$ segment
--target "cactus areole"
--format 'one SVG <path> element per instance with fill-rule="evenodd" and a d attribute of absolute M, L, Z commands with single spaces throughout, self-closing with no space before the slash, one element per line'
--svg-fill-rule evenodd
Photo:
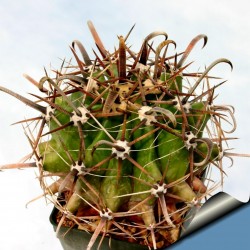
<path fill-rule="evenodd" d="M 18 122 L 25 123 L 26 133 L 32 148 L 29 162 L 2 166 L 1 169 L 35 167 L 39 170 L 41 186 L 44 190 L 44 195 L 54 202 L 57 209 L 57 234 L 60 234 L 60 229 L 68 226 L 91 233 L 90 242 L 81 249 L 92 249 L 102 235 L 113 240 L 119 239 L 154 249 L 160 249 L 168 246 L 179 239 L 183 224 L 188 218 L 184 217 L 193 206 L 201 206 L 207 196 L 215 189 L 206 176 L 214 167 L 220 170 L 223 180 L 222 158 L 231 154 L 227 151 L 227 134 L 234 132 L 236 125 L 234 117 L 234 109 L 230 106 L 215 105 L 214 100 L 220 85 L 224 83 L 220 78 L 210 75 L 211 69 L 221 63 L 225 63 L 232 67 L 231 61 L 223 58 L 214 61 L 201 72 L 191 72 L 191 63 L 186 61 L 192 49 L 201 41 L 206 45 L 207 39 L 206 35 L 198 35 L 192 40 L 184 51 L 177 52 L 176 42 L 168 39 L 167 33 L 160 31 L 150 33 L 144 40 L 139 51 L 135 52 L 129 43 L 130 32 L 125 36 L 119 36 L 117 48 L 112 52 L 106 50 L 92 22 L 87 22 L 97 47 L 93 59 L 89 56 L 82 43 L 75 39 L 72 44 L 73 60 L 63 61 L 60 69 L 54 70 L 37 81 L 26 75 L 27 79 L 37 86 L 41 94 L 32 94 L 32 101 L 4 87 L 0 87 L 1 91 L 13 96 L 39 112 L 39 116 Z M 224 128 L 221 124 L 222 119 L 233 126 L 230 130 Z M 49 186 L 47 179 L 54 181 Z"/>

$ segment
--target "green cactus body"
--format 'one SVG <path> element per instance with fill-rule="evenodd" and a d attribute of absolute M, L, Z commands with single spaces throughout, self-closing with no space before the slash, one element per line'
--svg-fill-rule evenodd
<path fill-rule="evenodd" d="M 134 176 L 145 181 L 150 184 L 154 184 L 161 180 L 162 179 L 162 175 L 159 168 L 159 163 L 157 159 L 156 151 L 155 146 L 155 139 L 154 134 L 151 134 L 151 135 L 136 143 L 135 143 L 134 147 L 136 151 L 135 152 L 135 157 L 137 162 L 145 169 L 147 173 L 143 173 L 138 167 L 134 167 Z M 144 184 L 139 181 L 135 181 L 136 184 L 134 186 L 134 192 L 140 192 L 151 189 L 149 187 L 149 186 Z M 147 126 L 140 129 L 138 129 L 134 134 L 134 138 L 136 138 L 153 130 L 153 127 L 149 126 Z M 146 196 L 147 198 L 147 194 L 142 194 L 141 197 L 142 201 Z"/>
<path fill-rule="evenodd" d="M 52 138 L 48 141 L 40 143 L 39 146 L 39 153 L 43 160 L 43 167 L 45 171 L 54 172 L 66 172 L 70 170 L 71 163 L 69 158 L 66 153 L 65 148 L 67 148 L 68 152 L 71 154 L 72 158 L 76 161 L 78 154 L 78 150 L 80 142 L 79 135 L 77 127 L 73 126 L 69 126 L 61 130 L 51 133 Z M 51 119 L 49 122 L 49 129 L 52 131 L 56 129 L 60 126 L 62 126 L 70 122 L 70 116 L 58 110 L 55 110 L 54 115 L 55 119 Z M 73 110 L 64 99 L 63 97 L 57 97 L 55 100 L 55 104 L 68 112 L 72 112 Z M 77 92 L 70 95 L 70 99 L 75 106 L 78 107 L 81 105 L 82 97 L 82 93 Z M 83 130 L 85 129 L 84 127 L 90 127 L 86 124 L 84 124 Z M 63 142 L 64 148 L 62 145 Z"/>
<path fill-rule="evenodd" d="M 163 130 L 161 130 L 158 136 L 157 140 L 159 145 L 161 145 L 157 148 L 158 152 L 158 155 L 160 159 L 161 166 L 161 170 L 163 173 L 167 167 L 166 178 L 167 182 L 171 182 L 179 179 L 183 177 L 186 173 L 189 166 L 189 153 L 182 139 L 170 133 Z"/>
<path fill-rule="evenodd" d="M 157 157 L 155 146 L 155 138 L 154 133 L 134 144 L 135 154 L 135 158 L 137 162 L 147 173 L 142 172 L 138 167 L 134 166 L 133 171 L 133 176 L 138 178 L 134 180 L 134 186 L 133 191 L 138 194 L 131 197 L 131 202 L 139 203 L 151 196 L 150 189 L 152 188 L 148 185 L 154 185 L 162 180 L 162 175 L 159 168 L 159 163 Z M 156 197 L 152 197 L 147 202 L 140 205 L 137 209 L 137 211 L 142 213 L 142 217 L 144 221 L 147 226 L 154 224 L 155 222 L 154 212 L 153 211 Z M 137 130 L 134 134 L 134 138 L 137 138 L 153 130 L 153 126 L 146 126 Z M 149 191 L 148 193 L 144 193 L 145 191 Z M 147 184 L 143 183 L 146 182 Z"/>
<path fill-rule="evenodd" d="M 99 141 L 104 140 L 110 140 L 106 132 L 101 129 L 96 133 L 95 132 L 95 136 L 92 141 L 92 142 L 88 147 L 86 150 L 85 155 L 84 163 L 87 168 L 94 166 L 112 154 L 110 148 L 105 145 L 102 145 L 101 148 L 97 148 L 93 154 L 93 149 L 94 147 Z M 105 119 L 102 124 L 103 128 L 107 129 L 108 130 L 112 127 L 119 124 L 119 120 Z M 108 165 L 108 161 L 99 168 L 106 169 Z M 112 134 L 115 139 L 116 137 L 117 132 L 110 132 L 111 136 Z M 99 174 L 103 174 L 103 170 L 102 172 Z"/>
<path fill-rule="evenodd" d="M 71 213 L 73 214 L 77 213 L 78 209 L 82 206 L 86 205 L 85 200 L 91 203 L 94 201 L 90 198 L 91 194 L 93 198 L 93 194 L 90 193 L 92 192 L 88 192 L 84 191 L 83 186 L 80 180 L 79 179 L 76 183 L 73 194 L 72 195 L 65 206 L 65 209 Z"/>
<path fill-rule="evenodd" d="M 182 83 L 183 77 L 180 75 L 175 76 L 177 77 L 170 78 L 172 77 L 170 73 L 162 73 L 159 79 L 164 82 L 168 85 L 168 89 L 173 90 L 177 90 L 178 92 L 182 92 Z"/>
<path fill-rule="evenodd" d="M 109 161 L 108 167 L 106 171 L 105 178 L 103 178 L 100 191 L 106 205 L 112 212 L 116 212 L 121 206 L 125 204 L 129 201 L 132 190 L 132 182 L 130 177 L 129 177 L 132 173 L 132 169 L 133 165 L 127 159 L 123 159 L 118 157 L 115 157 Z M 128 141 L 128 135 L 130 127 L 130 123 L 128 121 L 126 128 L 125 136 L 124 141 Z M 123 125 L 122 125 L 117 136 L 117 140 L 120 140 L 123 132 Z"/>
<path fill-rule="evenodd" d="M 121 163 L 121 170 L 120 177 L 118 177 L 118 159 L 114 158 L 109 162 L 108 168 L 106 172 L 105 178 L 103 180 L 101 184 L 101 193 L 106 205 L 112 212 L 116 212 L 121 206 L 121 205 L 125 204 L 129 201 L 130 197 L 129 194 L 131 194 L 132 190 L 132 186 L 131 179 L 128 177 L 130 173 L 131 175 L 131 170 L 132 164 L 127 160 L 123 160 Z M 124 195 L 129 195 L 127 196 Z"/>
<path fill-rule="evenodd" d="M 208 150 L 206 145 L 204 144 L 206 143 L 201 143 L 197 145 L 197 153 L 195 155 L 195 162 L 201 162 L 208 153 Z M 213 146 L 210 159 L 209 159 L 211 162 L 215 160 L 217 160 L 220 155 L 220 151 L 218 146 L 215 142 L 213 145 Z"/>
<path fill-rule="evenodd" d="M 204 128 L 206 127 L 207 123 L 209 120 L 211 115 L 208 113 L 206 111 L 206 106 L 204 102 L 196 102 L 191 105 L 191 107 L 193 111 L 194 116 L 190 118 L 193 120 L 191 122 L 189 119 L 189 124 L 191 125 L 191 129 L 197 136 L 197 137 L 201 138 L 203 134 Z M 200 113 L 199 115 L 199 111 L 204 112 L 206 112 L 207 113 Z"/>
<path fill-rule="evenodd" d="M 47 142 L 40 143 L 39 146 L 40 155 L 42 156 L 43 164 L 43 169 L 44 171 L 48 171 L 52 173 L 68 172 L 70 170 L 70 166 L 71 164 L 69 159 L 65 151 L 61 148 L 59 143 L 55 140 L 54 139 Z"/>

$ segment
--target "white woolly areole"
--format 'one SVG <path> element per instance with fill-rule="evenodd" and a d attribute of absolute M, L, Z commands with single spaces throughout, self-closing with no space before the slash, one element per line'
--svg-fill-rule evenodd
<path fill-rule="evenodd" d="M 43 159 L 40 157 L 39 159 L 35 158 L 36 165 L 39 169 L 39 166 L 43 166 Z"/>
<path fill-rule="evenodd" d="M 218 155 L 218 160 L 221 160 L 225 155 L 225 151 L 223 150 L 221 150 Z"/>
<path fill-rule="evenodd" d="M 101 218 L 104 218 L 108 220 L 112 220 L 113 219 L 112 212 L 108 207 L 107 210 L 103 212 L 104 211 L 100 211 L 100 213 L 99 213 Z"/>
<path fill-rule="evenodd" d="M 82 163 L 79 165 L 77 162 L 76 165 L 72 165 L 71 167 L 71 171 L 75 169 L 78 171 L 78 175 L 80 175 L 84 173 L 85 172 L 81 170 L 85 168 L 85 165 Z"/>
<path fill-rule="evenodd" d="M 115 142 L 115 146 L 116 145 L 124 149 L 125 150 L 121 151 L 118 150 L 114 147 L 112 147 L 112 154 L 116 154 L 116 159 L 122 158 L 120 159 L 124 160 L 126 157 L 125 158 L 126 153 L 128 156 L 130 152 L 130 147 L 128 145 L 127 141 L 116 140 L 118 141 Z"/>
<path fill-rule="evenodd" d="M 186 148 L 189 150 L 191 147 L 196 148 L 197 144 L 196 142 L 191 142 L 192 139 L 196 139 L 195 135 L 190 131 L 185 133 L 185 137 L 187 138 L 185 141 Z"/>
<path fill-rule="evenodd" d="M 155 117 L 156 113 L 154 111 L 152 114 L 148 115 L 145 113 L 151 110 L 152 108 L 153 107 L 146 106 L 142 106 L 138 111 L 139 118 L 141 121 L 145 119 L 146 119 L 146 121 L 145 125 L 150 126 L 152 122 L 157 122 L 156 118 Z"/>
<path fill-rule="evenodd" d="M 161 193 L 165 194 L 167 191 L 167 189 L 165 185 L 155 184 L 157 185 L 153 185 L 157 187 L 158 188 L 153 187 L 152 189 L 151 187 L 151 194 L 158 198 L 160 196 L 157 194 Z"/>
<path fill-rule="evenodd" d="M 183 105 L 183 108 L 186 113 L 190 113 L 191 105 L 188 101 L 187 103 Z"/>
<path fill-rule="evenodd" d="M 84 69 L 84 70 L 89 71 L 93 71 L 94 69 L 94 65 L 87 65 L 89 66 L 85 66 Z"/>
<path fill-rule="evenodd" d="M 78 114 L 77 115 L 75 111 L 72 112 L 73 114 L 70 119 L 70 121 L 73 121 L 74 122 L 74 126 L 77 126 L 77 122 L 80 121 L 82 125 L 83 124 L 86 123 L 89 118 L 87 115 L 88 113 L 89 115 L 89 111 L 84 107 L 78 107 L 77 109 L 80 111 L 81 115 L 80 117 Z"/>
<path fill-rule="evenodd" d="M 88 79 L 87 87 L 86 90 L 90 92 L 94 90 L 92 89 L 98 90 L 99 88 L 98 83 L 97 85 L 97 81 L 90 77 L 86 78 Z"/>
<path fill-rule="evenodd" d="M 175 106 L 177 110 L 182 111 L 183 108 L 185 112 L 185 113 L 189 113 L 191 108 L 191 104 L 188 102 L 184 104 L 181 103 L 184 98 L 185 97 L 177 97 L 177 95 L 174 99 L 175 103 L 176 101 L 177 103 Z"/>
<path fill-rule="evenodd" d="M 150 66 L 149 65 L 145 65 L 138 62 L 135 67 L 135 69 L 139 69 L 139 73 L 143 73 L 147 72 L 150 68 Z"/>
<path fill-rule="evenodd" d="M 191 202 L 191 206 L 198 206 L 199 204 L 199 200 L 197 198 L 193 198 Z"/>
<path fill-rule="evenodd" d="M 213 110 L 213 106 L 211 104 L 207 104 L 206 107 L 207 111 L 212 111 Z"/>
<path fill-rule="evenodd" d="M 144 86 L 147 87 L 154 87 L 155 86 L 152 81 L 151 79 L 146 79 L 143 83 Z"/>
<path fill-rule="evenodd" d="M 50 121 L 51 117 L 51 114 L 54 114 L 55 110 L 56 109 L 50 106 L 47 106 L 46 109 L 46 114 L 43 114 L 43 116 L 47 122 Z"/>

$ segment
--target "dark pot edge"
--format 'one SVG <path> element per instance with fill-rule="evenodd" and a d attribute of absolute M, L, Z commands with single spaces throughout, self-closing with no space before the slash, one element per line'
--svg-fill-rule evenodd
<path fill-rule="evenodd" d="M 121 245 L 121 248 L 124 250 L 148 250 L 148 248 L 149 247 L 138 244 L 128 242 L 119 240 L 117 239 L 112 239 L 112 245 Z M 71 228 L 69 231 L 69 228 L 64 226 L 62 226 L 61 229 L 66 232 L 67 231 L 71 232 L 71 234 L 80 234 L 86 237 L 90 238 L 90 234 L 82 230 L 80 230 L 76 228 Z M 56 231 L 57 225 L 55 218 L 56 214 L 58 211 L 59 210 L 55 207 L 54 207 L 49 217 L 49 220 L 52 225 L 54 229 L 54 231 Z M 63 247 L 64 247 L 64 238 L 60 237 L 58 237 Z M 101 236 L 98 236 L 98 243 L 101 238 Z M 118 249 L 111 247 L 113 248 L 108 247 L 107 249 Z M 107 237 L 106 240 L 105 238 L 107 244 L 109 240 Z M 166 248 L 162 248 L 158 250 L 163 250 Z M 79 250 L 81 249 L 78 249 L 73 248 L 71 249 Z M 65 248 L 65 250 L 69 249 L 67 248 Z"/>

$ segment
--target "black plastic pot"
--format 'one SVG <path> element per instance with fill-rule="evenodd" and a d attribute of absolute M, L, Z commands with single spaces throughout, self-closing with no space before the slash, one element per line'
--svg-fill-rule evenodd
<path fill-rule="evenodd" d="M 92 235 L 82 230 L 74 229 L 76 228 L 70 229 L 62 226 L 60 229 L 58 237 L 62 246 L 64 250 L 86 250 L 86 248 L 89 242 Z M 125 250 L 148 250 L 148 247 L 137 244 L 127 242 L 113 239 L 112 238 L 111 242 L 109 238 L 104 238 L 100 249 L 103 250 L 116 250 L 120 249 Z M 56 219 L 56 215 L 58 211 L 55 207 L 50 216 L 50 221 L 53 226 L 54 230 L 56 231 L 57 226 Z M 97 250 L 101 237 L 99 236 L 97 240 L 92 249 L 93 250 Z"/>
<path fill-rule="evenodd" d="M 227 194 L 223 192 L 219 192 L 219 193 L 210 198 L 202 207 L 199 211 L 197 208 L 192 209 L 188 212 L 187 217 L 195 219 L 191 220 L 185 222 L 183 226 L 185 229 L 182 233 L 180 239 L 182 239 L 206 225 L 227 214 L 237 208 L 241 207 L 244 203 L 241 202 Z M 64 236 L 59 236 L 60 241 L 64 249 L 65 250 L 86 250 L 86 247 L 92 235 L 77 229 L 73 229 L 68 232 L 68 228 L 62 227 L 60 231 L 60 235 L 67 234 Z M 111 240 L 111 249 L 109 246 L 109 239 L 105 238 L 102 245 L 101 250 L 120 250 L 148 250 L 148 247 L 117 240 Z M 50 219 L 55 231 L 57 226 L 55 218 L 57 211 L 54 207 L 50 217 Z M 98 243 L 94 246 L 93 250 L 96 250 Z M 99 237 L 98 242 L 99 242 L 101 237 Z M 169 247 L 168 250 L 173 248 Z"/>

